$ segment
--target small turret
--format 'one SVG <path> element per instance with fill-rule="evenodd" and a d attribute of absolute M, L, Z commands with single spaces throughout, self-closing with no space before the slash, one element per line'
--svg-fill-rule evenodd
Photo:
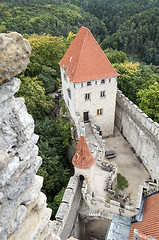
<path fill-rule="evenodd" d="M 89 195 L 90 194 L 92 194 L 92 184 L 93 170 L 93 166 L 95 162 L 95 160 L 92 154 L 91 153 L 87 143 L 85 137 L 83 133 L 81 133 L 81 134 L 77 148 L 76 152 L 72 160 L 72 162 L 75 168 L 75 175 L 78 176 L 83 176 L 87 182 L 87 187 Z"/>

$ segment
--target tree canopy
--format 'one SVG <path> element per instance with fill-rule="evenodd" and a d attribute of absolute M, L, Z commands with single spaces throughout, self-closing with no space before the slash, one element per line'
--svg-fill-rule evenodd
<path fill-rule="evenodd" d="M 126 1 L 116 0 L 111 1 L 107 0 L 2 0 L 0 6 L 0 32 L 16 31 L 23 34 L 36 34 L 41 35 L 45 33 L 46 35 L 50 34 L 53 36 L 62 36 L 66 37 L 71 30 L 75 34 L 82 25 L 89 28 L 104 50 L 109 47 L 129 53 L 134 54 L 147 63 L 151 64 L 159 65 L 159 45 L 158 41 L 159 31 L 159 0 L 124 0 Z"/>
<path fill-rule="evenodd" d="M 154 121 L 159 122 L 159 82 L 155 82 L 155 83 L 151 85 L 146 89 L 142 89 L 138 92 L 137 97 L 138 95 L 139 108 L 143 110 L 148 116 L 154 120 Z"/>

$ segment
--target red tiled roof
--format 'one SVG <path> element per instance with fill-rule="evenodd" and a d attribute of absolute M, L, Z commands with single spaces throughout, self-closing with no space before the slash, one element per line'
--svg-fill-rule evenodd
<path fill-rule="evenodd" d="M 92 167 L 95 161 L 94 157 L 93 156 L 90 151 L 85 138 L 84 136 L 80 136 L 79 142 L 77 148 L 76 152 L 72 160 L 73 165 L 77 168 L 84 169 L 86 169 Z"/>
<path fill-rule="evenodd" d="M 93 80 L 112 77 L 119 76 L 119 75 L 112 66 L 90 31 L 90 30 L 84 27 L 81 27 L 75 38 L 70 46 L 64 56 L 59 63 L 59 65 L 65 69 L 66 73 L 69 78 L 73 83 Z"/>
<path fill-rule="evenodd" d="M 138 240 L 151 240 L 153 239 L 149 236 L 145 235 L 141 233 L 139 233 L 139 237 Z"/>
<path fill-rule="evenodd" d="M 159 239 L 159 193 L 146 198 L 144 207 L 143 218 L 141 222 L 137 222 L 132 224 L 130 229 L 129 238 L 130 239 L 132 239 L 134 229 L 136 229 L 141 233 L 146 234 L 144 235 L 149 235 L 157 239 Z"/>

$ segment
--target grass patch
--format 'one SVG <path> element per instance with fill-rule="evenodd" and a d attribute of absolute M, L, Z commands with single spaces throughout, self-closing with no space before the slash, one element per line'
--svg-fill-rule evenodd
<path fill-rule="evenodd" d="M 122 190 L 128 187 L 128 180 L 123 176 L 119 173 L 117 175 L 117 183 L 118 183 L 117 187 L 115 191 L 118 192 L 120 190 Z"/>

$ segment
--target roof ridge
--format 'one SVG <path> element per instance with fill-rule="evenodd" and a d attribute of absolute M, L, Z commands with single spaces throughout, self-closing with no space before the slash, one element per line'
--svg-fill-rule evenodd
<path fill-rule="evenodd" d="M 74 78 L 73 79 L 73 83 L 76 78 L 76 74 L 79 67 L 78 63 L 80 62 L 80 58 L 81 58 L 83 52 L 86 39 L 87 36 L 89 31 L 91 31 L 87 28 L 83 27 L 81 28 L 86 29 L 86 32 L 82 46 L 78 60 L 76 65 L 77 67 L 75 71 Z"/>

